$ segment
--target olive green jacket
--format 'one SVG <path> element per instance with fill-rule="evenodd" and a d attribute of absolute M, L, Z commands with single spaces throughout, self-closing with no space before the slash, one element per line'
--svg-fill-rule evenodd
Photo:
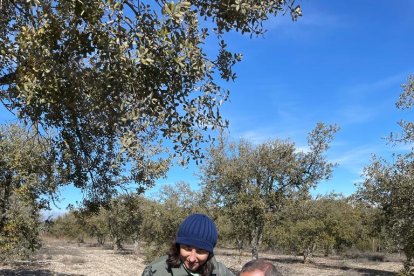
<path fill-rule="evenodd" d="M 142 276 L 191 276 L 191 274 L 184 268 L 182 264 L 177 268 L 172 268 L 168 272 L 168 267 L 166 263 L 167 256 L 163 256 L 150 264 L 143 270 Z M 213 256 L 213 262 L 214 268 L 211 275 L 222 276 L 236 276 L 221 263 L 215 260 Z"/>

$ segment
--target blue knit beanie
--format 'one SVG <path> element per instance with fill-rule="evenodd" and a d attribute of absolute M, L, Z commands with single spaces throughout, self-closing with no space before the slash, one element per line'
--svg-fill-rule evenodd
<path fill-rule="evenodd" d="M 217 243 L 218 235 L 217 229 L 215 223 L 207 216 L 203 214 L 192 214 L 185 219 L 181 224 L 178 230 L 176 238 L 176 243 L 195 247 L 196 248 L 207 250 L 208 252 L 213 253 L 213 249 Z"/>

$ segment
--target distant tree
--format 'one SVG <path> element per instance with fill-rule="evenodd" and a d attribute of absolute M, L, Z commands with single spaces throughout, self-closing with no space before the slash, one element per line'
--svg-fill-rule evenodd
<path fill-rule="evenodd" d="M 49 228 L 48 234 L 59 239 L 68 239 L 71 241 L 82 241 L 87 234 L 87 229 L 84 223 L 81 222 L 78 213 L 77 215 L 74 209 L 52 220 L 51 225 Z"/>
<path fill-rule="evenodd" d="M 364 171 L 364 182 L 360 186 L 358 192 L 361 198 L 376 206 L 382 211 L 385 216 L 384 222 L 390 232 L 398 244 L 401 244 L 403 250 L 406 256 L 405 271 L 410 276 L 414 271 L 414 149 L 413 145 L 414 139 L 414 122 L 401 120 L 399 124 L 402 130 L 400 134 L 391 133 L 390 141 L 397 144 L 402 143 L 407 144 L 411 146 L 411 150 L 404 154 L 394 155 L 391 162 L 381 157 L 373 156 L 371 164 L 366 167 Z M 401 109 L 411 109 L 414 103 L 414 78 L 411 76 L 403 86 L 403 90 L 397 103 L 397 107 Z"/>
<path fill-rule="evenodd" d="M 358 229 L 355 229 L 357 235 L 355 243 L 355 247 L 361 251 L 382 252 L 396 252 L 400 250 L 399 246 L 391 236 L 391 234 L 385 226 L 385 222 L 386 218 L 382 210 L 377 207 L 362 201 L 358 199 L 358 195 L 357 193 L 350 196 L 350 203 L 356 210 L 360 218 L 360 225 L 357 225 Z"/>
<path fill-rule="evenodd" d="M 234 30 L 242 33 L 263 34 L 262 22 L 272 15 L 290 13 L 294 20 L 301 15 L 300 7 L 294 4 L 296 0 L 278 1 L 258 1 L 254 0 L 224 1 L 201 0 L 191 1 L 171 1 L 93 0 L 89 1 L 71 0 L 0 0 L 0 99 L 5 107 L 15 114 L 18 118 L 42 132 L 42 129 L 55 131 L 54 145 L 59 154 L 55 157 L 63 164 L 70 180 L 76 187 L 83 189 L 91 202 L 108 201 L 116 192 L 119 185 L 135 183 L 139 192 L 154 184 L 154 180 L 164 175 L 169 165 L 170 155 L 164 153 L 164 145 L 170 145 L 174 155 L 184 162 L 192 157 L 198 160 L 202 155 L 199 144 L 209 140 L 209 130 L 225 127 L 227 123 L 220 115 L 219 108 L 228 98 L 229 93 L 219 85 L 221 79 L 228 81 L 236 78 L 231 67 L 240 59 L 240 55 L 231 53 L 224 39 L 224 33 Z M 208 35 L 216 35 L 218 45 L 216 54 L 206 50 L 205 44 Z"/>
<path fill-rule="evenodd" d="M 392 235 L 396 243 L 401 244 L 407 259 L 405 265 L 406 273 L 412 273 L 414 267 L 413 263 L 414 255 L 414 203 L 413 199 L 414 195 L 414 163 L 410 156 L 399 156 L 394 163 L 389 163 L 384 159 L 373 157 L 370 165 L 366 167 L 364 171 L 365 179 L 359 190 L 359 195 L 364 199 L 377 206 L 383 213 L 385 217 L 383 221 Z"/>
<path fill-rule="evenodd" d="M 142 221 L 141 200 L 139 197 L 127 195 L 123 195 L 111 200 L 109 206 L 100 208 L 100 213 L 105 220 L 107 230 L 113 244 L 114 250 L 121 250 L 125 241 L 134 241 L 138 240 L 141 225 Z"/>
<path fill-rule="evenodd" d="M 286 202 L 278 215 L 279 223 L 275 228 L 271 221 L 266 227 L 266 242 L 270 245 L 279 246 L 297 254 L 302 254 L 304 263 L 308 262 L 310 258 L 317 249 L 322 249 L 325 256 L 329 256 L 334 248 L 337 252 L 358 243 L 359 239 L 359 234 L 362 227 L 362 218 L 359 209 L 353 206 L 346 199 L 333 194 L 321 197 L 315 199 L 298 197 Z"/>
<path fill-rule="evenodd" d="M 85 238 L 96 238 L 98 243 L 102 245 L 108 237 L 109 238 L 115 250 L 122 250 L 125 242 L 133 242 L 138 240 L 142 219 L 142 208 L 144 199 L 138 196 L 132 195 L 123 195 L 112 199 L 107 205 L 101 206 L 97 211 L 82 207 L 83 208 L 72 209 L 67 213 L 59 217 L 53 221 L 49 231 L 50 235 L 60 238 L 68 238 L 80 242 L 84 242 Z"/>
<path fill-rule="evenodd" d="M 202 208 L 200 204 L 200 193 L 196 191 L 192 188 L 188 182 L 183 181 L 179 181 L 173 185 L 164 185 L 161 189 L 158 195 L 156 196 L 159 201 L 164 207 L 173 209 L 176 206 L 185 212 L 188 213 L 196 212 Z"/>
<path fill-rule="evenodd" d="M 92 237 L 96 238 L 98 244 L 103 245 L 108 237 L 109 235 L 109 231 L 107 222 L 107 218 L 106 216 L 107 214 L 104 210 L 102 206 L 99 213 L 91 213 L 88 217 L 85 222 L 86 224 L 86 231 L 89 236 Z"/>
<path fill-rule="evenodd" d="M 326 160 L 325 153 L 338 128 L 334 126 L 329 126 L 319 123 L 313 131 L 308 135 L 308 151 L 300 151 L 293 142 L 276 140 L 266 142 L 256 146 L 242 139 L 239 143 L 229 143 L 223 137 L 217 146 L 213 146 L 210 150 L 202 170 L 203 193 L 205 198 L 209 198 L 216 204 L 221 207 L 227 212 L 238 239 L 247 239 L 251 246 L 253 258 L 257 258 L 259 245 L 262 241 L 265 221 L 278 212 L 282 206 L 284 199 L 299 191 L 305 195 L 321 181 L 330 177 L 333 165 Z"/>
<path fill-rule="evenodd" d="M 351 204 L 348 199 L 340 196 L 332 195 L 328 195 L 315 200 L 314 204 L 316 209 L 320 210 L 319 216 L 324 224 L 323 234 L 321 238 L 321 243 L 324 249 L 325 256 L 331 255 L 332 250 L 336 250 L 336 252 L 341 252 L 343 249 L 351 247 L 357 243 L 359 239 L 359 234 L 362 229 L 362 215 L 359 208 Z"/>
<path fill-rule="evenodd" d="M 0 125 L 0 258 L 12 258 L 18 255 L 26 256 L 40 246 L 39 230 L 41 225 L 40 220 L 40 211 L 48 208 L 48 198 L 56 195 L 57 189 L 62 180 L 57 173 L 53 150 L 49 142 L 46 138 L 39 138 L 33 133 L 25 130 L 17 125 Z"/>

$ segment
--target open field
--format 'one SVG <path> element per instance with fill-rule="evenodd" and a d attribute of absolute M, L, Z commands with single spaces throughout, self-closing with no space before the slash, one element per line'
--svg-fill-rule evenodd
<path fill-rule="evenodd" d="M 140 252 L 136 253 L 130 248 L 120 252 L 116 252 L 107 247 L 100 247 L 88 243 L 82 244 L 72 243 L 56 240 L 47 240 L 44 246 L 38 253 L 34 259 L 30 262 L 16 261 L 14 265 L 0 266 L 0 275 L 38 275 L 42 276 L 51 275 L 67 276 L 72 275 L 140 275 L 145 267 L 144 258 Z M 261 254 L 261 256 L 270 260 L 281 269 L 283 275 L 379 275 L 383 276 L 394 275 L 398 270 L 402 269 L 402 263 L 400 258 L 396 257 L 387 259 L 381 262 L 377 261 L 371 261 L 365 258 L 360 258 L 346 259 L 336 256 L 327 258 L 317 257 L 312 258 L 312 262 L 308 264 L 301 264 L 301 257 L 285 255 L 267 254 Z M 240 256 L 237 251 L 226 249 L 218 249 L 216 252 L 216 258 L 227 265 L 231 269 L 237 273 L 240 269 L 242 265 L 250 259 L 248 252 Z"/>

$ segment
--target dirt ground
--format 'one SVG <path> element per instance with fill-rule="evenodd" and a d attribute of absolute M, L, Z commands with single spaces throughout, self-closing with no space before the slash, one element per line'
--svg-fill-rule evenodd
<path fill-rule="evenodd" d="M 83 244 L 71 243 L 55 240 L 48 240 L 32 261 L 16 261 L 14 265 L 0 266 L 0 275 L 41 275 L 39 276 L 52 275 L 69 276 L 76 275 L 141 275 L 145 266 L 143 256 L 129 248 L 123 251 L 116 252 L 107 247 L 101 247 L 87 243 Z M 302 265 L 300 257 L 286 255 L 266 254 L 259 255 L 273 262 L 281 271 L 283 275 L 354 275 L 379 275 L 383 276 L 387 275 L 395 275 L 398 270 L 402 269 L 402 263 L 400 258 L 395 258 L 381 262 L 368 260 L 363 258 L 353 259 L 345 259 L 337 256 L 327 258 L 317 257 L 313 257 L 311 263 Z M 241 256 L 237 251 L 226 249 L 216 249 L 216 258 L 236 273 L 240 270 L 241 266 L 246 262 L 250 260 L 249 254 L 244 252 Z"/>

